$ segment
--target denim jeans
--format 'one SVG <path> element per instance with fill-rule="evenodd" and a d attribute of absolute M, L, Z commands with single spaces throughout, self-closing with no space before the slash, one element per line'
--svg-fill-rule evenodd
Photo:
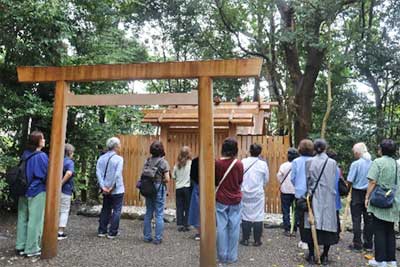
<path fill-rule="evenodd" d="M 144 217 L 144 228 L 143 232 L 145 241 L 149 241 L 152 240 L 152 231 L 151 222 L 154 213 L 155 219 L 155 240 L 163 240 L 164 221 L 163 216 L 164 218 L 164 209 L 166 197 L 166 190 L 165 185 L 162 185 L 157 194 L 156 198 L 146 197 L 146 213 Z M 158 190 L 160 183 L 156 183 L 155 186 Z"/>
<path fill-rule="evenodd" d="M 123 199 L 124 193 L 116 194 L 112 195 L 112 194 L 103 195 L 103 203 L 99 221 L 99 226 L 98 233 L 106 235 L 107 231 L 110 236 L 114 236 L 118 234 L 119 225 L 123 203 Z M 109 231 L 107 228 L 109 223 L 110 225 Z"/>
<path fill-rule="evenodd" d="M 289 194 L 281 193 L 281 206 L 283 217 L 283 222 L 284 230 L 286 231 L 290 231 L 291 224 L 290 221 L 290 208 L 295 200 L 295 195 L 293 194 Z M 295 218 L 294 231 L 298 230 L 297 229 L 297 225 L 296 219 L 298 218 Z"/>
<path fill-rule="evenodd" d="M 216 201 L 216 208 L 217 230 L 217 248 L 218 260 L 222 263 L 230 263 L 238 261 L 238 244 L 240 232 L 241 212 L 241 204 L 233 205 L 225 205 Z"/>

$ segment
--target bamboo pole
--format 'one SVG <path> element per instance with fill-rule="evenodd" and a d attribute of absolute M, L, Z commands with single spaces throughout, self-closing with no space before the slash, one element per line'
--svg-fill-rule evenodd
<path fill-rule="evenodd" d="M 66 95 L 69 90 L 69 84 L 63 81 L 57 81 L 56 85 L 52 124 L 49 162 L 48 175 L 46 183 L 46 200 L 44 224 L 44 228 L 42 242 L 42 250 L 41 259 L 48 259 L 57 256 L 57 236 L 59 216 L 59 209 L 61 186 L 61 178 L 63 167 L 64 148 L 66 129 L 67 116 L 66 99 Z"/>
<path fill-rule="evenodd" d="M 327 70 L 328 74 L 327 79 L 327 103 L 326 112 L 323 118 L 321 129 L 321 138 L 325 138 L 326 132 L 327 124 L 330 114 L 332 110 L 332 78 L 331 61 L 329 57 L 329 48 L 328 46 L 327 59 L 328 63 Z M 328 27 L 328 33 L 329 43 L 331 38 L 330 25 Z"/>
<path fill-rule="evenodd" d="M 201 228 L 200 249 L 200 267 L 211 267 L 216 266 L 216 234 L 215 201 L 215 176 L 214 163 L 215 159 L 214 154 L 214 141 L 213 118 L 213 102 L 212 98 L 213 94 L 212 83 L 212 79 L 208 77 L 200 77 L 198 86 L 199 96 L 199 139 L 200 143 L 199 166 L 199 173 L 200 177 L 199 181 L 200 187 L 200 224 Z"/>
<path fill-rule="evenodd" d="M 310 196 L 307 196 L 307 200 L 308 214 L 308 222 L 309 220 L 311 230 L 312 238 L 314 245 L 315 255 L 317 263 L 317 264 L 321 264 L 320 253 L 320 251 L 318 241 L 317 232 L 315 224 L 315 220 L 311 204 Z"/>

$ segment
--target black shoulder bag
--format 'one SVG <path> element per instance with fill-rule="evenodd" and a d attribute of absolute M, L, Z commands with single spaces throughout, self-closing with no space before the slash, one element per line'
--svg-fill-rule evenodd
<path fill-rule="evenodd" d="M 291 172 L 292 169 L 290 169 L 287 173 L 282 181 L 281 183 L 280 181 L 280 188 L 279 186 L 280 190 L 282 186 L 285 181 Z"/>
<path fill-rule="evenodd" d="M 117 154 L 112 154 L 114 155 L 111 155 L 107 161 L 106 167 L 104 172 L 103 179 L 105 181 L 108 168 L 109 164 L 110 161 L 112 157 L 116 155 Z M 104 193 L 103 192 L 102 188 L 99 189 L 100 193 Z M 112 189 L 110 192 L 111 194 Z"/>
<path fill-rule="evenodd" d="M 308 210 L 306 197 L 301 197 L 303 198 L 298 199 L 296 203 L 297 208 L 302 211 L 304 212 Z M 312 195 L 314 194 L 317 187 L 321 178 L 325 168 L 329 159 L 328 157 L 325 162 L 318 178 L 314 187 L 309 195 L 310 199 L 310 203 L 312 200 Z"/>

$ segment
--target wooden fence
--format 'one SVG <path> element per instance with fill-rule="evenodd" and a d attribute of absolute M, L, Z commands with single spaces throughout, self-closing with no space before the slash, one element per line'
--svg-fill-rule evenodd
<path fill-rule="evenodd" d="M 239 147 L 239 152 L 238 157 L 241 159 L 247 157 L 249 148 L 252 143 L 259 143 L 263 146 L 262 156 L 267 160 L 270 173 L 270 179 L 265 191 L 266 199 L 266 211 L 273 213 L 281 213 L 279 186 L 276 177 L 280 164 L 286 161 L 287 150 L 290 143 L 288 136 L 238 136 L 237 139 Z M 129 135 L 120 135 L 122 147 L 121 155 L 124 157 L 124 168 L 123 172 L 125 188 L 125 204 L 141 206 L 145 204 L 143 199 L 136 188 L 136 184 L 142 170 L 144 162 L 149 155 L 149 147 L 153 140 L 157 140 L 159 136 Z M 180 148 L 184 145 L 191 147 L 192 151 L 193 157 L 197 156 L 199 152 L 199 145 L 197 133 L 186 133 L 172 132 L 168 134 L 168 142 L 166 145 L 166 158 L 169 163 L 172 170 L 177 158 Z M 215 153 L 218 158 L 220 155 L 220 151 L 223 140 L 227 137 L 227 134 L 222 132 L 215 134 Z M 175 186 L 171 182 L 168 186 L 167 206 L 171 207 L 175 207 Z"/>

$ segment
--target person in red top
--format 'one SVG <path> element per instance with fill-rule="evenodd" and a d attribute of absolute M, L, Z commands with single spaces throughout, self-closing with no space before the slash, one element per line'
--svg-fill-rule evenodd
<path fill-rule="evenodd" d="M 222 156 L 215 164 L 216 198 L 217 241 L 217 249 L 218 259 L 220 263 L 232 263 L 237 261 L 238 257 L 238 245 L 240 232 L 241 210 L 241 198 L 242 200 L 241 186 L 243 179 L 243 164 L 237 159 L 238 147 L 236 140 L 232 138 L 226 138 L 223 143 L 221 152 Z"/>

